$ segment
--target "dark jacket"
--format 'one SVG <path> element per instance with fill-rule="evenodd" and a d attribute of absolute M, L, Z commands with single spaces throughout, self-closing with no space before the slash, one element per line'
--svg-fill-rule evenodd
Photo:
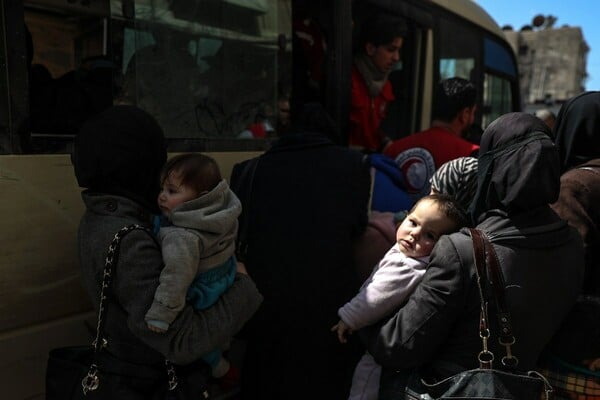
<path fill-rule="evenodd" d="M 561 178 L 561 184 L 559 200 L 551 206 L 559 216 L 567 221 L 571 225 L 576 228 L 583 239 L 585 254 L 585 275 L 583 289 L 584 293 L 600 296 L 600 210 L 598 206 L 600 202 L 600 158 L 585 163 L 564 173 Z"/>
<path fill-rule="evenodd" d="M 556 212 L 578 230 L 583 239 L 586 253 L 586 270 L 584 288 L 584 293 L 589 294 L 600 295 L 600 274 L 598 270 L 600 266 L 600 246 L 598 234 L 600 215 L 597 209 L 600 196 L 600 129 L 600 92 L 596 91 L 585 92 L 570 99 L 563 104 L 558 115 L 555 126 L 556 142 L 560 152 L 562 171 L 560 197 L 553 207 Z"/>
<path fill-rule="evenodd" d="M 352 297 L 359 286 L 353 262 L 353 243 L 366 226 L 370 176 L 359 153 L 334 144 L 320 135 L 301 134 L 283 137 L 259 159 L 253 181 L 251 199 L 238 192 L 245 213 L 249 213 L 247 268 L 264 298 L 263 304 L 247 328 L 249 343 L 244 367 L 242 391 L 245 399 L 281 399 L 312 398 L 343 399 L 347 397 L 352 371 L 360 355 L 360 348 L 339 345 L 330 329 L 337 321 L 337 309 Z M 230 186 L 236 191 L 244 164 L 234 167 Z"/>
<path fill-rule="evenodd" d="M 583 268 L 582 244 L 578 234 L 556 215 L 546 204 L 556 200 L 559 184 L 558 154 L 548 135 L 549 131 L 527 114 L 513 113 L 499 118 L 487 128 L 482 138 L 482 155 L 479 160 L 479 188 L 474 203 L 474 215 L 479 215 L 477 227 L 486 233 L 496 250 L 505 281 L 505 292 L 516 339 L 512 352 L 520 359 L 519 370 L 533 369 L 542 350 L 559 326 L 580 291 Z M 440 238 L 432 253 L 430 264 L 421 283 L 405 305 L 382 325 L 367 329 L 364 334 L 369 352 L 387 369 L 419 369 L 425 377 L 442 378 L 478 366 L 477 355 L 482 348 L 479 332 L 479 312 L 480 302 L 474 275 L 471 239 L 464 231 Z M 506 354 L 498 346 L 495 307 L 489 308 L 492 331 L 491 348 L 497 360 Z M 383 373 L 381 384 L 385 388 L 386 379 L 394 379 L 393 374 Z M 493 365 L 501 369 L 499 361 Z"/>
<path fill-rule="evenodd" d="M 108 350 L 122 358 L 140 364 L 164 364 L 164 357 L 177 364 L 188 364 L 215 349 L 222 348 L 250 317 L 260 305 L 261 297 L 251 279 L 244 275 L 238 275 L 232 287 L 219 300 L 215 305 L 197 314 L 189 305 L 185 307 L 165 334 L 154 333 L 148 329 L 144 317 L 152 302 L 163 264 L 160 248 L 150 234 L 138 229 L 125 236 L 121 245 L 118 262 L 112 285 L 117 302 L 108 303 L 106 318 L 106 331 L 109 341 Z M 130 224 L 139 224 L 149 227 L 151 219 L 149 212 L 137 203 L 124 197 L 86 192 L 82 195 L 87 209 L 81 221 L 78 234 L 79 254 L 83 283 L 96 309 L 98 308 L 104 263 L 109 244 L 119 229 Z"/>

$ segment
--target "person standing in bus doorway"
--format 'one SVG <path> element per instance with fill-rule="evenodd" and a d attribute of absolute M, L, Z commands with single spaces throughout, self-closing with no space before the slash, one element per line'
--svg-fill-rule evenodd
<path fill-rule="evenodd" d="M 379 152 L 390 142 L 390 138 L 380 129 L 380 125 L 386 114 L 389 103 L 394 100 L 394 96 L 391 84 L 388 80 L 388 76 L 400 59 L 400 52 L 405 37 L 408 31 L 407 25 L 402 19 L 385 15 L 375 15 L 364 20 L 360 27 L 360 45 L 354 57 L 354 64 L 352 70 L 352 78 L 349 145 L 369 152 Z"/>
<path fill-rule="evenodd" d="M 414 201 L 430 193 L 430 181 L 437 168 L 448 161 L 461 157 L 476 156 L 479 148 L 477 144 L 472 143 L 464 138 L 465 133 L 473 124 L 475 120 L 477 91 L 473 83 L 461 78 L 455 77 L 439 81 L 434 93 L 431 127 L 426 130 L 394 141 L 384 150 L 384 154 L 394 159 L 401 170 L 408 193 Z"/>
<path fill-rule="evenodd" d="M 242 370 L 242 399 L 247 400 L 311 399 L 346 400 L 350 389 L 353 369 L 365 350 L 354 337 L 347 346 L 340 346 L 328 330 L 335 322 L 338 308 L 355 294 L 359 287 L 353 256 L 353 244 L 366 227 L 370 180 L 362 153 L 334 144 L 335 127 L 321 105 L 314 103 L 303 107 L 299 116 L 298 107 L 292 102 L 292 127 L 262 157 L 234 166 L 230 185 L 243 204 L 239 232 L 247 232 L 245 265 L 264 297 L 263 305 L 245 327 L 242 338 L 248 340 Z"/>

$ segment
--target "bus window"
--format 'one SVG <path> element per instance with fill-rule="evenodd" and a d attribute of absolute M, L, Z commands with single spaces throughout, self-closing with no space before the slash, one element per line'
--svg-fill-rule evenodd
<path fill-rule="evenodd" d="M 478 86 L 476 71 L 480 63 L 480 47 L 477 32 L 462 24 L 443 18 L 440 21 L 440 28 L 439 35 L 440 39 L 439 48 L 439 66 L 440 80 L 454 77 L 458 77 L 469 80 Z"/>
<path fill-rule="evenodd" d="M 501 77 L 486 73 L 484 76 L 484 85 L 483 100 L 484 108 L 482 118 L 482 125 L 485 127 L 497 118 L 502 115 L 513 110 L 511 101 L 513 96 L 512 95 L 511 82 Z"/>
<path fill-rule="evenodd" d="M 264 0 L 248 3 L 231 1 L 209 4 L 200 14 L 193 2 L 158 3 L 152 6 L 142 3 L 136 5 L 134 22 L 122 17 L 117 10 L 115 29 L 123 31 L 116 38 L 122 37 L 122 43 L 117 39 L 113 44 L 120 56 L 124 78 L 122 95 L 116 102 L 136 104 L 156 117 L 171 143 L 202 143 L 200 149 L 234 150 L 240 147 L 240 139 L 264 139 L 275 135 L 277 102 L 282 94 L 280 82 L 289 80 L 285 73 L 292 70 L 282 62 L 291 63 L 291 48 L 284 43 L 285 49 L 281 48 L 280 37 L 291 38 L 291 1 Z M 234 20 L 231 11 L 238 15 Z"/>
<path fill-rule="evenodd" d="M 469 80 L 475 84 L 479 91 L 476 124 L 483 129 L 491 122 L 502 114 L 519 109 L 519 103 L 514 91 L 517 80 L 516 62 L 509 47 L 498 38 L 493 38 L 485 31 L 474 26 L 470 26 L 453 19 L 441 18 L 439 26 L 439 79 L 444 79 L 457 76 Z"/>
<path fill-rule="evenodd" d="M 454 77 L 458 77 L 463 78 L 468 80 L 470 77 L 470 72 L 473 70 L 475 63 L 473 58 L 464 58 L 460 59 L 454 58 L 446 58 L 440 60 L 440 76 L 441 80 L 450 78 Z"/>
<path fill-rule="evenodd" d="M 501 115 L 514 110 L 513 99 L 512 83 L 516 82 L 517 76 L 516 65 L 512 51 L 503 46 L 496 41 L 489 38 L 484 38 L 484 61 L 486 72 L 484 75 L 484 82 L 482 120 L 483 126 L 486 126 Z"/>
<path fill-rule="evenodd" d="M 109 7 L 107 2 L 94 2 L 86 5 L 78 4 L 65 5 L 50 1 L 31 0 L 25 2 L 23 8 L 25 25 L 31 37 L 32 47 L 27 49 L 29 58 L 28 69 L 29 86 L 26 95 L 14 91 L 14 97 L 24 97 L 28 99 L 28 117 L 27 126 L 29 133 L 21 151 L 33 153 L 59 153 L 68 151 L 69 144 L 83 122 L 88 118 L 112 104 L 113 72 L 114 68 L 107 57 L 105 45 Z"/>
<path fill-rule="evenodd" d="M 480 33 L 460 21 L 452 19 L 441 18 L 439 26 L 439 60 L 438 64 L 439 72 L 439 80 L 455 77 L 459 77 L 471 81 L 477 88 L 479 92 L 478 99 L 478 104 L 481 104 L 481 80 L 479 76 L 481 61 Z M 480 127 L 480 116 L 482 113 L 482 108 L 478 106 L 474 126 L 475 127 Z M 470 140 L 470 134 L 465 137 Z"/>

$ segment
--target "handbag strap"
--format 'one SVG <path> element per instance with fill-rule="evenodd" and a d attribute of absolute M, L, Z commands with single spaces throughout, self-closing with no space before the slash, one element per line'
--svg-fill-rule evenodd
<path fill-rule="evenodd" d="M 106 316 L 106 304 L 107 300 L 110 295 L 114 296 L 114 292 L 111 285 L 114 275 L 116 266 L 118 262 L 120 245 L 124 236 L 135 230 L 142 230 L 148 233 L 153 238 L 152 230 L 144 226 L 137 224 L 131 224 L 120 229 L 115 235 L 109 245 L 104 267 L 100 298 L 95 340 L 93 342 L 94 351 L 92 364 L 87 374 L 82 380 L 82 384 L 84 395 L 90 391 L 94 391 L 99 387 L 100 381 L 98 376 L 99 352 L 109 344 L 104 331 Z M 165 358 L 166 373 L 168 380 L 169 392 L 178 386 L 178 379 L 174 367 L 170 361 Z"/>
<path fill-rule="evenodd" d="M 492 369 L 494 357 L 493 353 L 489 351 L 488 344 L 490 333 L 488 321 L 487 302 L 485 297 L 481 280 L 484 275 L 485 255 L 485 251 L 482 237 L 476 229 L 470 229 L 473 243 L 473 249 L 475 264 L 475 270 L 476 280 L 478 287 L 478 292 L 481 300 L 479 332 L 479 335 L 482 340 L 482 351 L 477 354 L 481 369 Z"/>
<path fill-rule="evenodd" d="M 138 224 L 134 224 L 121 228 L 115 235 L 110 243 L 105 261 L 100 297 L 96 335 L 95 339 L 93 343 L 95 353 L 99 352 L 102 348 L 107 347 L 108 341 L 105 336 L 104 331 L 106 311 L 106 302 L 110 294 L 112 294 L 112 281 L 115 270 L 115 267 L 118 262 L 120 245 L 124 236 L 135 230 L 142 230 L 147 232 L 152 236 L 152 231 L 148 228 Z"/>
<path fill-rule="evenodd" d="M 488 340 L 490 336 L 487 303 L 484 289 L 489 286 L 482 283 L 482 277 L 487 278 L 490 287 L 496 304 L 498 321 L 500 329 L 498 340 L 501 346 L 504 346 L 506 354 L 501 361 L 504 366 L 511 369 L 515 369 L 518 364 L 519 360 L 512 352 L 512 346 L 516 340 L 512 331 L 511 316 L 506 303 L 505 294 L 504 290 L 505 286 L 504 279 L 499 264 L 497 255 L 488 237 L 481 230 L 470 228 L 472 238 L 477 280 L 481 302 L 480 331 L 480 336 L 483 342 L 483 351 L 479 353 L 479 359 L 481 368 L 491 368 L 494 357 L 488 348 Z"/>

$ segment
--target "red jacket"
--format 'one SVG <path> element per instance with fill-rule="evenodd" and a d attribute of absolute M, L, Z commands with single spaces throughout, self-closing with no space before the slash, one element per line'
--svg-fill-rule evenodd
<path fill-rule="evenodd" d="M 474 156 L 480 147 L 440 127 L 433 127 L 429 129 L 392 142 L 385 150 L 384 154 L 396 160 L 404 176 L 408 192 L 420 197 L 429 193 L 430 187 L 429 181 L 436 169 L 446 162 L 461 157 Z"/>
<path fill-rule="evenodd" d="M 380 124 L 386 114 L 388 105 L 394 98 L 392 87 L 389 81 L 386 82 L 378 96 L 373 99 L 369 94 L 365 81 L 361 74 L 355 66 L 352 67 L 352 92 L 350 116 L 350 123 L 349 146 L 359 146 L 371 150 L 376 151 L 380 149 L 384 135 L 379 129 Z"/>

